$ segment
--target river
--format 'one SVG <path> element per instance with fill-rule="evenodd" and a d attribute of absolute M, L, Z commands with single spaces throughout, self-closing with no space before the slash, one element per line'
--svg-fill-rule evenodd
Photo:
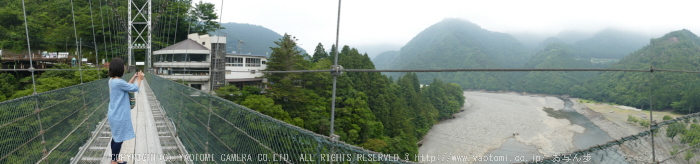
<path fill-rule="evenodd" d="M 614 140 L 610 136 L 587 118 L 572 108 L 574 104 L 569 98 L 560 98 L 564 103 L 564 108 L 559 110 L 555 110 L 551 108 L 545 108 L 544 111 L 551 117 L 568 120 L 573 124 L 575 124 L 585 128 L 584 133 L 575 133 L 573 137 L 573 144 L 578 149 L 585 149 Z M 530 160 L 538 158 L 542 156 L 542 154 L 538 152 L 536 146 L 529 146 L 519 142 L 512 138 L 510 138 L 499 148 L 485 153 L 486 155 L 501 156 L 506 156 L 510 159 L 516 158 L 516 156 L 520 156 Z M 503 163 L 501 162 L 476 162 L 479 163 Z M 610 156 L 621 156 L 614 153 L 609 153 Z M 594 161 L 597 163 L 606 161 Z"/>

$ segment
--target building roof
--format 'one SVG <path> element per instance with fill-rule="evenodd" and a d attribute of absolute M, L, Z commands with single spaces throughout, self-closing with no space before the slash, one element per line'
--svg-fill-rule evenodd
<path fill-rule="evenodd" d="M 182 41 L 167 47 L 160 50 L 206 50 L 208 51 L 209 49 L 199 43 L 195 42 L 196 41 L 189 39 L 185 39 L 187 40 Z"/>
<path fill-rule="evenodd" d="M 158 55 L 159 54 L 183 54 L 187 53 L 194 54 L 207 54 L 211 51 L 209 49 L 193 40 L 189 39 L 187 39 L 180 42 L 176 43 L 172 45 L 156 51 L 154 51 L 154 54 Z"/>

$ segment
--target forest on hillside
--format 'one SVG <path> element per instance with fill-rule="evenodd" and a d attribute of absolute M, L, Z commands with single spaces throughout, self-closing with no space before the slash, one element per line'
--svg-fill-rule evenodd
<path fill-rule="evenodd" d="M 549 68 L 554 69 L 561 68 L 600 69 L 604 68 L 625 69 L 649 69 L 653 65 L 657 69 L 669 69 L 694 71 L 700 69 L 697 62 L 700 55 L 700 48 L 697 36 L 687 30 L 683 30 L 671 32 L 660 38 L 649 41 L 642 36 L 632 33 L 616 30 L 607 29 L 595 34 L 589 38 L 570 43 L 558 38 L 549 38 L 543 41 L 541 49 L 530 51 L 508 34 L 488 31 L 468 21 L 456 19 L 445 19 L 421 32 L 397 52 L 385 52 L 372 59 L 381 69 L 445 69 L 468 68 Z M 465 89 L 474 90 L 509 91 L 564 95 L 648 109 L 650 86 L 654 91 L 654 109 L 669 110 L 683 114 L 700 111 L 700 104 L 693 98 L 700 97 L 700 91 L 696 85 L 698 74 L 682 74 L 666 72 L 655 72 L 651 83 L 649 73 L 615 72 L 429 72 L 417 74 L 420 83 L 429 83 L 435 78 L 448 82 L 458 84 Z M 402 73 L 384 73 L 388 76 L 397 77 Z"/>
<path fill-rule="evenodd" d="M 73 7 L 70 0 L 61 0 L 49 1 L 40 0 L 36 1 L 25 1 L 28 28 L 32 51 L 67 52 L 75 53 L 79 42 L 82 46 L 83 52 L 90 61 L 95 61 L 94 54 L 97 50 L 98 58 L 110 60 L 113 56 L 125 58 L 127 42 L 126 18 L 128 14 L 126 1 L 73 1 Z M 215 30 L 219 24 L 212 20 L 218 20 L 218 16 L 213 9 L 214 5 L 210 3 L 193 3 L 189 0 L 172 2 L 154 1 L 153 18 L 153 49 L 157 50 L 185 39 L 188 33 L 205 33 Z M 0 7 L 0 48 L 5 53 L 26 53 L 28 49 L 22 5 L 22 1 L 14 0 L 5 0 Z M 145 60 L 145 55 L 134 55 L 135 60 L 141 61 Z M 135 50 L 134 54 L 143 54 L 146 50 Z M 136 22 L 145 21 L 140 17 L 136 17 Z M 143 1 L 136 0 L 135 3 L 143 4 Z"/>
<path fill-rule="evenodd" d="M 341 141 L 363 147 L 375 151 L 392 154 L 411 154 L 410 159 L 418 152 L 417 142 L 425 135 L 432 126 L 442 120 L 451 118 L 453 114 L 459 112 L 464 101 L 463 90 L 459 85 L 435 79 L 427 86 L 421 86 L 415 73 L 410 73 L 393 79 L 376 72 L 347 72 L 338 77 L 335 116 L 335 133 Z M 320 134 L 330 135 L 330 111 L 332 84 L 332 76 L 328 73 L 303 73 L 301 74 L 265 74 L 269 81 L 267 93 L 260 96 L 258 88 L 248 86 L 240 90 L 232 85 L 223 87 L 216 91 L 219 96 L 273 117 Z M 331 60 L 336 49 L 333 45 L 330 52 L 325 52 L 322 44 L 318 45 L 312 57 L 302 54 L 296 47 L 296 38 L 286 35 L 274 43 L 278 46 L 271 47 L 272 53 L 268 62 L 268 71 L 305 70 L 326 70 L 332 65 Z M 339 64 L 348 69 L 376 69 L 367 54 L 360 54 L 357 49 L 345 46 L 338 52 Z"/>
<path fill-rule="evenodd" d="M 262 55 L 269 55 L 271 52 L 270 47 L 276 46 L 274 42 L 283 36 L 265 27 L 258 25 L 247 24 L 241 23 L 223 23 L 221 26 L 225 28 L 220 31 L 226 34 L 227 40 L 226 52 L 229 53 L 236 51 L 237 53 L 248 54 L 248 53 Z M 297 47 L 301 52 L 301 54 L 307 53 L 303 48 Z M 212 32 L 212 34 L 216 34 L 218 32 Z"/>

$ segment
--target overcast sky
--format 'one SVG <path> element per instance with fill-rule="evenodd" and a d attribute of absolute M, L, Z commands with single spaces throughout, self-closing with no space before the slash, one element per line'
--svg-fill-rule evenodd
<path fill-rule="evenodd" d="M 654 1 L 570 0 L 482 0 L 476 1 L 460 0 L 347 0 L 342 1 L 339 44 L 357 47 L 362 52 L 378 53 L 385 50 L 397 50 L 424 29 L 446 18 L 459 18 L 473 22 L 490 31 L 509 33 L 530 33 L 551 36 L 563 31 L 593 32 L 609 27 L 633 31 L 652 37 L 658 37 L 668 32 L 685 28 L 695 33 L 700 31 L 700 1 L 662 0 Z M 336 24 L 338 11 L 338 1 L 332 0 L 254 0 L 232 1 L 224 1 L 223 22 L 247 23 L 263 26 L 281 34 L 287 33 L 297 37 L 302 47 L 311 53 L 320 41 L 326 48 L 335 43 Z M 219 14 L 222 0 L 203 0 L 215 4 Z"/>

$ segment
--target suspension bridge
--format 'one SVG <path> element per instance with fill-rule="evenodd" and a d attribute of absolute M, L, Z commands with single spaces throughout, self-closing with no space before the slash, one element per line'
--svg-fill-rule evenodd
<path fill-rule="evenodd" d="M 137 138 L 124 142 L 122 160 L 132 163 L 330 163 L 411 163 L 417 159 L 406 159 L 404 154 L 382 154 L 344 143 L 336 138 L 318 134 L 273 118 L 213 95 L 155 75 L 147 72 L 145 81 L 136 95 L 138 105 L 131 111 Z M 106 120 L 107 107 L 109 102 L 107 78 L 85 83 L 82 81 L 83 73 L 97 69 L 45 69 L 59 71 L 80 71 L 81 84 L 40 93 L 36 93 L 36 85 L 32 76 L 33 95 L 6 101 L 0 103 L 0 143 L 0 163 L 108 163 L 110 154 L 109 143 L 111 138 L 110 127 Z M 128 64 L 133 65 L 134 50 L 144 49 L 149 69 L 152 49 L 159 49 L 175 43 L 176 34 L 167 32 L 171 28 L 160 22 L 173 21 L 161 17 L 178 9 L 184 2 L 167 0 L 121 1 L 88 1 L 93 32 L 91 37 L 96 38 L 95 27 L 102 28 L 103 45 L 93 42 L 88 47 L 93 48 L 97 64 L 101 53 L 107 57 L 119 57 L 128 59 Z M 700 143 L 680 143 L 661 136 L 679 131 L 669 127 L 684 120 L 699 119 L 700 114 L 696 113 L 658 123 L 652 121 L 647 131 L 606 142 L 590 148 L 528 161 L 534 163 L 684 163 L 684 154 L 693 153 Z M 580 69 L 451 69 L 429 70 L 377 70 L 341 69 L 337 64 L 337 53 L 334 67 L 328 70 L 261 71 L 265 73 L 307 73 L 330 72 L 334 75 L 333 94 L 335 102 L 336 77 L 342 72 L 485 72 L 508 71 L 617 71 L 647 73 L 661 72 L 680 73 L 700 73 L 695 71 L 666 70 Z M 28 69 L 0 69 L 0 71 L 27 71 L 33 73 L 42 69 L 37 69 L 32 65 L 33 55 L 28 54 L 30 65 Z M 23 7 L 28 53 L 31 52 L 31 43 L 23 1 Z M 95 26 L 92 4 L 99 8 L 100 26 Z M 79 41 L 74 19 L 75 45 L 84 43 Z M 698 161 L 700 157 L 690 157 L 687 162 Z M 339 0 L 338 25 L 340 21 L 340 4 Z M 170 35 L 175 35 L 171 44 Z M 685 133 L 700 133 L 698 130 Z"/>

